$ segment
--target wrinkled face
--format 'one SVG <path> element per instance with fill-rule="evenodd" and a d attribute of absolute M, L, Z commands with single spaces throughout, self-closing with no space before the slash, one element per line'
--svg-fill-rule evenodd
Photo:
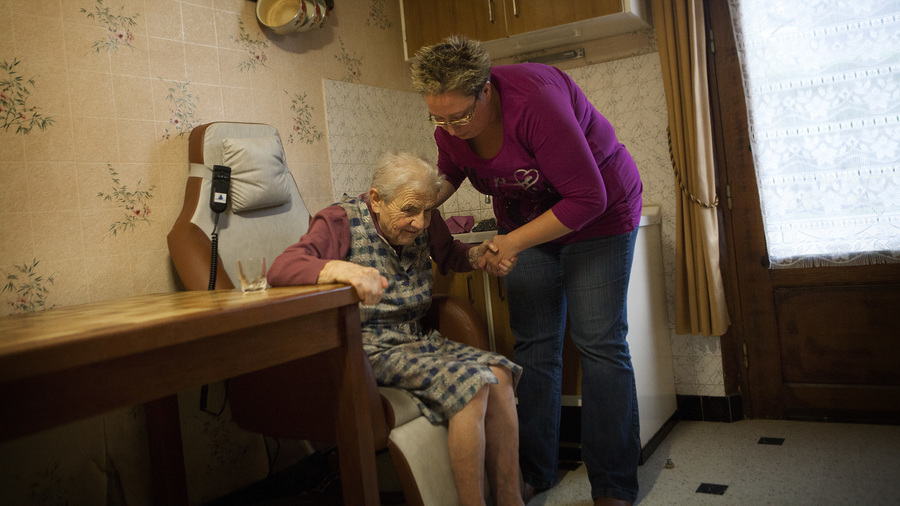
<path fill-rule="evenodd" d="M 369 194 L 371 204 L 382 233 L 389 243 L 396 246 L 404 246 L 412 243 L 418 235 L 429 226 L 432 212 L 437 196 L 435 192 L 423 192 L 417 189 L 403 189 L 389 202 L 385 201 L 376 190 L 372 189 Z"/>

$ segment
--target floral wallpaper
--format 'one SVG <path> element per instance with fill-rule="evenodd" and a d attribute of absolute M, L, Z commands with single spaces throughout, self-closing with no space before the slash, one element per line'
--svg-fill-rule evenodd
<path fill-rule="evenodd" d="M 192 95 L 189 90 L 190 82 L 181 82 L 173 81 L 166 83 L 168 93 L 165 98 L 170 112 L 169 124 L 172 126 L 166 127 L 162 135 L 162 139 L 168 139 L 173 135 L 180 137 L 190 133 L 194 126 L 202 124 L 200 118 L 196 116 L 196 106 L 198 98 Z"/>
<path fill-rule="evenodd" d="M 50 287 L 54 282 L 53 275 L 45 276 L 37 269 L 39 261 L 35 259 L 28 263 L 12 266 L 12 272 L 6 275 L 6 282 L 0 293 L 8 293 L 7 310 L 10 314 L 17 314 L 49 309 L 53 306 L 46 305 L 45 300 L 50 291 Z"/>
<path fill-rule="evenodd" d="M 323 80 L 346 81 L 385 90 L 408 90 L 408 71 L 403 55 L 398 3 L 390 1 L 338 3 L 321 29 L 279 36 L 257 23 L 254 2 L 243 0 L 71 0 L 47 2 L 0 0 L 0 317 L 134 295 L 178 290 L 178 283 L 168 255 L 166 236 L 181 209 L 188 172 L 187 145 L 192 128 L 211 121 L 263 122 L 275 126 L 283 137 L 287 162 L 311 211 L 319 210 L 333 200 Z M 151 498 L 143 407 L 137 405 L 0 444 L 0 504 L 149 504 Z M 290 465 L 314 450 L 307 442 L 269 439 L 242 431 L 230 421 L 223 383 L 209 386 L 209 407 L 201 410 L 198 390 L 179 393 L 191 504 L 205 503 Z"/>
<path fill-rule="evenodd" d="M 98 192 L 97 196 L 104 200 L 117 203 L 123 212 L 119 220 L 112 223 L 109 228 L 109 233 L 115 235 L 129 231 L 134 231 L 137 224 L 142 222 L 148 224 L 152 223 L 149 218 L 151 211 L 148 201 L 153 198 L 154 185 L 145 190 L 140 190 L 140 181 L 135 189 L 129 190 L 127 186 L 121 183 L 118 174 L 112 166 L 108 165 L 112 186 L 108 193 Z"/>
<path fill-rule="evenodd" d="M 9 131 L 14 125 L 16 134 L 28 134 L 35 127 L 42 131 L 53 124 L 53 118 L 43 116 L 36 106 L 29 107 L 28 100 L 36 84 L 34 77 L 23 81 L 23 77 L 16 68 L 21 62 L 14 58 L 11 63 L 7 61 L 0 61 L 0 120 L 5 131 Z"/>
<path fill-rule="evenodd" d="M 291 98 L 291 105 L 290 109 L 293 113 L 291 129 L 286 142 L 302 141 L 311 144 L 324 138 L 324 133 L 313 122 L 313 114 L 315 109 L 312 105 L 308 103 L 308 94 L 295 93 Z M 286 90 L 286 94 L 290 95 Z"/>
<path fill-rule="evenodd" d="M 366 20 L 366 26 L 372 26 L 386 30 L 390 28 L 394 24 L 386 13 L 385 2 L 388 0 L 370 0 L 369 14 Z"/>
<path fill-rule="evenodd" d="M 267 41 L 260 39 L 254 39 L 246 31 L 243 20 L 238 15 L 238 23 L 240 30 L 240 36 L 236 37 L 232 36 L 231 39 L 239 42 L 247 52 L 245 59 L 239 63 L 238 67 L 239 71 L 254 70 L 258 67 L 267 67 L 268 58 L 266 52 L 269 46 Z"/>
<path fill-rule="evenodd" d="M 342 80 L 349 82 L 354 82 L 359 83 L 361 79 L 362 71 L 361 73 L 362 59 L 349 52 L 346 47 L 342 38 L 339 37 L 340 55 L 335 55 L 335 59 L 346 69 L 346 71 Z"/>
<path fill-rule="evenodd" d="M 134 33 L 130 30 L 137 25 L 135 19 L 139 18 L 139 14 L 134 14 L 130 17 L 123 14 L 125 7 L 124 5 L 119 6 L 119 14 L 113 13 L 110 7 L 104 5 L 103 0 L 97 0 L 92 10 L 85 8 L 81 8 L 80 12 L 86 15 L 88 18 L 98 20 L 106 27 L 107 31 L 105 38 L 98 40 L 93 43 L 92 48 L 95 52 L 100 53 L 102 49 L 111 50 L 118 50 L 120 45 L 124 45 L 134 50 L 132 43 L 134 40 Z"/>

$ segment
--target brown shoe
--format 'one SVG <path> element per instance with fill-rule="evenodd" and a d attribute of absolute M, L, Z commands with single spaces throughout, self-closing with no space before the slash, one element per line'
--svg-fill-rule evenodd
<path fill-rule="evenodd" d="M 601 497 L 594 500 L 594 506 L 630 506 L 633 504 L 630 502 L 622 499 L 603 497 Z"/>

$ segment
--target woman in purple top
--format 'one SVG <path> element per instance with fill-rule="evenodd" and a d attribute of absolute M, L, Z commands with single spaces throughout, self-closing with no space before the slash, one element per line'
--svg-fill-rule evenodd
<path fill-rule="evenodd" d="M 439 152 L 438 167 L 446 178 L 436 204 L 444 202 L 466 178 L 480 192 L 491 195 L 500 233 L 492 241 L 500 250 L 484 257 L 489 272 L 495 271 L 494 262 L 517 260 L 516 267 L 506 276 L 511 326 L 516 339 L 514 361 L 525 368 L 518 389 L 521 468 L 526 484 L 526 498 L 557 483 L 563 335 L 568 314 L 570 335 L 580 352 L 582 369 L 582 450 L 596 504 L 629 504 L 636 499 L 640 444 L 634 375 L 627 343 L 626 296 L 641 208 L 642 186 L 636 164 L 607 121 L 564 72 L 539 63 L 491 67 L 490 58 L 478 42 L 455 36 L 418 51 L 412 70 L 413 88 L 424 95 Z"/>

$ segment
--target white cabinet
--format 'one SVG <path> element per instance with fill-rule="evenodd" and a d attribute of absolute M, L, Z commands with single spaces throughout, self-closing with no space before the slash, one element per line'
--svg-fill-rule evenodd
<path fill-rule="evenodd" d="M 628 340 L 634 369 L 640 415 L 640 437 L 643 448 L 676 412 L 676 392 L 674 378 L 674 369 L 667 313 L 668 307 L 665 290 L 665 277 L 662 256 L 659 206 L 647 206 L 642 217 L 642 224 L 637 237 L 628 293 L 628 321 L 629 325 Z"/>

